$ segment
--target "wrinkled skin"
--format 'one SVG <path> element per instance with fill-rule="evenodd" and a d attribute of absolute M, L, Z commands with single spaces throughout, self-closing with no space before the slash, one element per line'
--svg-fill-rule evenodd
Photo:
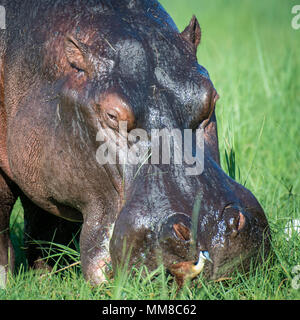
<path fill-rule="evenodd" d="M 237 266 L 247 270 L 251 257 L 256 257 L 262 246 L 265 254 L 269 251 L 268 224 L 262 208 L 251 192 L 227 176 L 220 167 L 216 121 L 214 109 L 218 96 L 206 70 L 197 63 L 196 53 L 201 37 L 201 30 L 195 17 L 181 34 L 169 16 L 156 1 L 98 1 L 44 0 L 39 2 L 10 0 L 0 2 L 6 9 L 7 31 L 0 30 L 0 225 L 0 265 L 13 267 L 13 250 L 9 239 L 8 220 L 15 199 L 20 196 L 24 207 L 26 239 L 52 240 L 54 231 L 56 241 L 67 243 L 78 229 L 78 225 L 71 222 L 83 222 L 80 237 L 81 264 L 84 276 L 95 285 L 103 280 L 103 265 L 111 259 L 114 270 L 121 263 L 125 253 L 131 252 L 130 264 L 144 263 L 152 270 L 161 259 L 167 268 L 174 263 L 198 258 L 199 250 L 208 250 L 213 263 L 205 265 L 204 275 L 213 279 L 230 274 Z M 96 139 L 98 130 L 106 127 L 116 131 L 116 121 L 128 122 L 128 131 L 142 127 L 149 135 L 152 128 L 204 129 L 205 135 L 204 171 L 201 175 L 185 176 L 185 165 L 99 165 L 95 156 L 100 143 Z M 41 254 L 32 244 L 27 243 L 29 264 L 33 265 Z M 197 211 L 199 215 L 194 224 L 192 214 L 197 197 L 201 200 Z M 193 237 L 191 229 L 197 230 Z"/>

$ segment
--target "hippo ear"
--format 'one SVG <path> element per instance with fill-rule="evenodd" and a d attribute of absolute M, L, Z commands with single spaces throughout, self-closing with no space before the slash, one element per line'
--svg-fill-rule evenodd
<path fill-rule="evenodd" d="M 66 56 L 68 61 L 72 67 L 77 69 L 78 70 L 88 72 L 90 68 L 89 69 L 90 66 L 88 62 L 88 46 L 83 43 L 82 43 L 73 37 L 69 35 L 68 34 L 65 40 L 64 47 L 64 48 Z"/>
<path fill-rule="evenodd" d="M 196 53 L 197 52 L 197 48 L 201 40 L 201 29 L 197 19 L 193 14 L 193 16 L 189 24 L 184 30 L 181 34 L 181 35 L 186 41 L 190 43 Z"/>

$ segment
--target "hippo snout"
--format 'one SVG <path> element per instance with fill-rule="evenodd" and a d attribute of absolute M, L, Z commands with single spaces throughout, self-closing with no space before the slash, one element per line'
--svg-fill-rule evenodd
<path fill-rule="evenodd" d="M 195 261 L 201 251 L 206 250 L 210 253 L 211 263 L 206 263 L 204 268 L 203 273 L 206 278 L 215 279 L 228 275 L 235 270 L 239 269 L 248 270 L 250 265 L 250 260 L 254 257 L 254 262 L 259 260 L 260 249 L 263 248 L 266 254 L 269 250 L 269 242 L 268 225 L 259 219 L 261 213 L 243 207 L 238 205 L 227 205 L 222 211 L 219 216 L 219 220 L 207 224 L 207 230 L 203 229 L 203 221 L 208 221 L 211 217 L 211 213 L 198 213 L 201 217 L 200 221 L 195 221 L 195 217 L 189 215 L 184 213 L 173 213 L 166 216 L 159 225 L 157 233 L 159 246 L 162 252 L 165 265 L 172 269 L 172 265 L 183 262 Z M 213 224 L 217 228 L 211 228 Z"/>
<path fill-rule="evenodd" d="M 217 279 L 228 276 L 236 270 L 248 271 L 251 263 L 260 261 L 262 257 L 269 253 L 270 245 L 270 234 L 266 217 L 261 207 L 249 191 L 233 183 L 232 193 L 221 192 L 221 197 L 212 198 L 209 202 L 209 196 L 204 196 L 197 210 L 195 208 L 195 199 L 189 202 L 185 201 L 185 197 L 173 196 L 169 194 L 159 193 L 159 201 L 149 202 L 149 198 L 144 198 L 143 186 L 149 188 L 153 185 L 141 179 L 135 194 L 123 208 L 116 222 L 110 245 L 110 249 L 113 265 L 119 264 L 122 259 L 122 243 L 126 240 L 126 245 L 131 254 L 133 264 L 145 263 L 149 268 L 155 268 L 156 262 L 161 263 L 169 270 L 175 266 L 190 265 L 198 260 L 200 252 L 208 252 L 211 261 L 205 263 L 200 273 L 207 279 Z M 260 255 L 261 249 L 263 249 L 264 255 Z M 173 195 L 177 189 L 173 187 Z"/>

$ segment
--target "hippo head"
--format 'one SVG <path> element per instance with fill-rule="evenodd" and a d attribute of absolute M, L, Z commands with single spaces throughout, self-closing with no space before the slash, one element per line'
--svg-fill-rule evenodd
<path fill-rule="evenodd" d="M 110 252 L 114 268 L 124 259 L 124 244 L 130 255 L 130 262 L 137 264 L 142 263 L 153 269 L 160 259 L 168 269 L 174 263 L 198 259 L 199 253 L 204 250 L 209 252 L 212 263 L 205 263 L 204 275 L 212 279 L 224 277 L 237 268 L 248 270 L 252 257 L 257 258 L 262 247 L 266 254 L 269 249 L 269 233 L 268 224 L 262 208 L 251 192 L 225 174 L 220 166 L 215 111 L 216 102 L 219 97 L 206 69 L 197 63 L 196 51 L 201 38 L 201 29 L 195 17 L 181 34 L 168 25 L 163 25 L 150 13 L 142 30 L 135 30 L 136 37 L 127 38 L 119 48 L 119 71 L 125 78 L 122 94 L 127 95 L 134 119 L 134 128 L 143 128 L 150 136 L 153 129 L 179 129 L 182 133 L 186 129 L 190 129 L 194 139 L 197 129 L 202 130 L 204 141 L 199 156 L 192 145 L 192 154 L 204 165 L 200 173 L 188 174 L 186 163 L 174 164 L 174 158 L 167 164 L 152 164 L 153 152 L 136 166 L 126 166 L 124 177 L 128 188 L 124 191 L 123 205 L 115 223 L 113 235 L 110 242 Z M 188 144 L 189 140 L 183 140 L 182 144 Z"/>
<path fill-rule="evenodd" d="M 159 163 L 154 165 L 152 161 L 153 151 L 145 161 L 136 166 L 124 166 L 124 180 L 126 185 L 122 207 L 117 217 L 110 243 L 110 252 L 114 268 L 124 259 L 124 244 L 130 255 L 131 264 L 146 264 L 150 269 L 156 266 L 159 258 L 167 268 L 178 262 L 198 259 L 199 251 L 208 250 L 212 263 L 205 263 L 204 275 L 212 279 L 216 279 L 227 275 L 237 268 L 248 270 L 252 257 L 257 258 L 261 248 L 267 253 L 269 249 L 269 232 L 267 220 L 260 205 L 251 192 L 225 174 L 220 166 L 215 111 L 216 102 L 219 97 L 206 69 L 196 62 L 196 52 L 201 36 L 201 31 L 195 16 L 181 34 L 172 28 L 170 22 L 166 27 L 150 13 L 141 23 L 142 30 L 134 30 L 134 36 L 122 41 L 122 45 L 117 43 L 119 58 L 119 79 L 123 78 L 121 94 L 127 97 L 125 105 L 130 105 L 131 114 L 128 119 L 132 128 L 143 128 L 150 137 L 152 129 L 178 129 L 182 132 L 189 128 L 194 136 L 197 129 L 202 130 L 204 140 L 202 154 L 196 156 L 203 165 L 202 171 L 198 174 L 187 174 L 188 165 L 184 162 L 180 165 L 172 163 L 166 164 Z M 189 142 L 184 139 L 183 144 Z"/>
<path fill-rule="evenodd" d="M 82 253 L 97 236 L 95 232 L 89 232 L 94 226 L 102 224 L 102 230 L 114 222 L 114 228 L 109 244 L 109 251 L 114 270 L 130 254 L 130 264 L 144 264 L 152 270 L 160 261 L 168 268 L 174 264 L 198 259 L 200 251 L 208 251 L 212 263 L 205 263 L 204 275 L 212 279 L 222 277 L 240 267 L 244 270 L 249 268 L 251 258 L 256 258 L 262 247 L 266 254 L 269 250 L 269 227 L 263 210 L 251 192 L 225 174 L 220 165 L 215 110 L 216 102 L 219 97 L 206 69 L 198 64 L 196 54 L 201 37 L 201 30 L 196 18 L 180 33 L 171 19 L 156 1 L 121 2 L 112 1 L 112 9 L 118 3 L 117 9 L 99 14 L 98 22 L 82 20 L 82 30 L 75 29 L 64 38 L 64 52 L 70 67 L 69 75 L 64 84 L 64 92 L 60 112 L 60 121 L 64 121 L 63 109 L 74 110 L 74 117 L 80 118 L 80 124 L 89 130 L 82 129 L 78 140 L 79 156 L 87 167 L 80 183 L 89 192 L 76 195 L 76 199 L 93 194 L 92 205 L 81 205 L 90 202 L 86 198 L 72 206 L 82 210 L 85 222 L 81 236 Z M 182 140 L 170 155 L 169 162 L 163 159 L 162 152 L 155 156 L 150 145 L 154 130 L 176 130 Z M 132 146 L 137 140 L 148 150 L 137 163 L 118 162 L 116 137 L 128 137 L 134 131 L 139 133 L 130 137 L 136 137 L 124 143 Z M 106 156 L 116 161 L 92 164 L 90 153 L 99 155 L 106 148 Z M 190 154 L 190 161 L 184 157 L 180 163 L 177 151 L 181 148 Z M 102 212 L 101 223 L 87 216 L 98 211 Z M 88 277 L 96 281 L 96 271 L 86 271 Z M 126 123 L 126 130 L 120 134 L 120 123 Z M 73 176 L 72 185 L 76 183 Z M 82 255 L 84 269 L 85 261 Z"/>

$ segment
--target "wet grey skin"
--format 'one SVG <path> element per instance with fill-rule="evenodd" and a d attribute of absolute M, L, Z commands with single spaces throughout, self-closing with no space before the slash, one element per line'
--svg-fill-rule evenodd
<path fill-rule="evenodd" d="M 6 30 L 0 30 L 0 229 L 0 265 L 13 268 L 14 262 L 13 248 L 9 239 L 9 216 L 16 199 L 20 197 L 24 208 L 25 224 L 25 244 L 29 265 L 37 267 L 46 267 L 38 263 L 41 253 L 30 239 L 47 240 L 67 244 L 80 227 L 80 249 L 82 270 L 86 279 L 96 285 L 104 280 L 105 264 L 111 261 L 114 271 L 130 253 L 129 266 L 145 264 L 152 271 L 161 261 L 167 269 L 176 263 L 198 260 L 200 251 L 207 251 L 212 262 L 205 261 L 203 275 L 213 280 L 230 274 L 237 269 L 248 271 L 251 260 L 260 261 L 270 250 L 270 231 L 264 211 L 252 193 L 225 174 L 220 165 L 215 108 L 219 96 L 206 69 L 198 63 L 196 55 L 201 38 L 201 27 L 194 16 L 185 29 L 180 33 L 171 18 L 157 1 L 149 0 L 73 1 L 69 0 L 17 1 L 0 1 L 6 10 Z M 184 129 L 192 129 L 194 136 L 199 128 L 204 131 L 204 171 L 197 175 L 187 175 L 186 170 L 192 166 L 184 162 L 180 165 L 174 163 L 172 154 L 170 164 L 151 164 L 151 158 L 144 165 L 98 164 L 96 157 L 101 142 L 97 140 L 97 132 L 109 128 L 117 134 L 119 121 L 127 121 L 129 134 L 133 129 L 143 129 L 150 137 L 152 129 L 178 129 L 183 135 Z M 191 152 L 197 154 L 194 143 Z"/>

